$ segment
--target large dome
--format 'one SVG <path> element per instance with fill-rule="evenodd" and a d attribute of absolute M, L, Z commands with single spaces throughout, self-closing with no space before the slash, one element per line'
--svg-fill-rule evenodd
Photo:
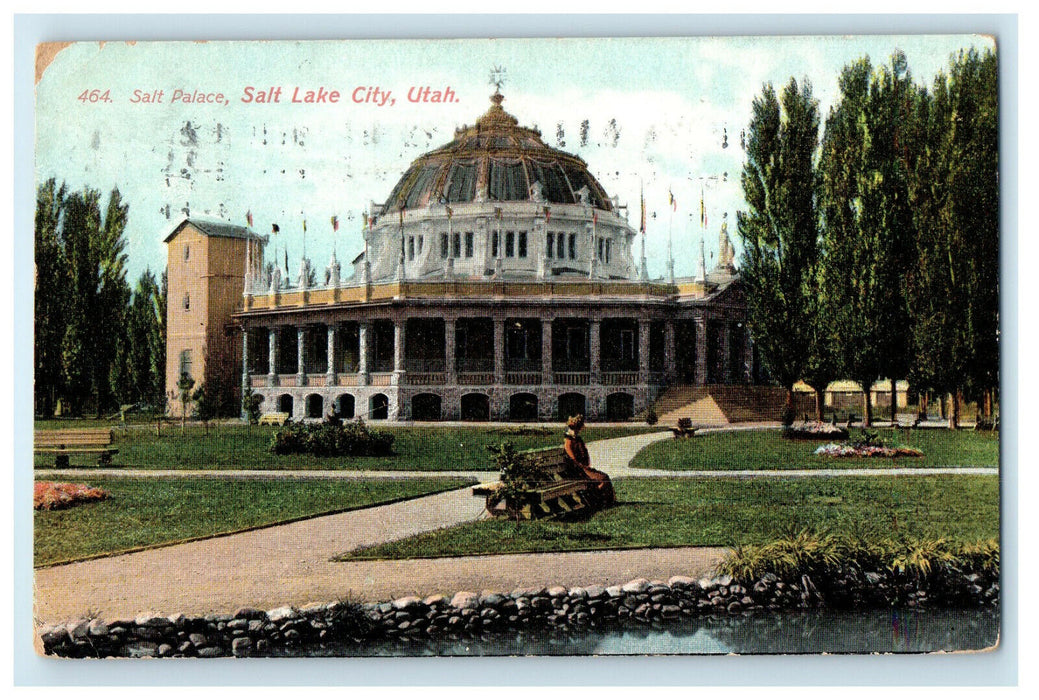
<path fill-rule="evenodd" d="M 498 92 L 491 96 L 492 107 L 472 125 L 457 129 L 453 141 L 416 159 L 398 182 L 380 212 L 384 215 L 404 207 L 408 209 L 424 208 L 431 203 L 523 201 L 537 197 L 535 184 L 540 184 L 540 198 L 547 203 L 574 204 L 582 202 L 582 193 L 586 192 L 585 202 L 597 208 L 612 212 L 612 204 L 603 188 L 588 171 L 586 163 L 578 157 L 550 147 L 544 143 L 538 130 L 519 126 L 518 120 L 500 107 L 504 97 Z"/>

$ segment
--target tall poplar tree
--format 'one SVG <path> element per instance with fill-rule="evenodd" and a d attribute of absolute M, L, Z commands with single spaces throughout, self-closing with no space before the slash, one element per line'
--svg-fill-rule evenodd
<path fill-rule="evenodd" d="M 848 374 L 862 386 L 864 396 L 863 425 L 872 423 L 872 385 L 883 375 L 893 380 L 907 375 L 912 355 L 906 274 L 914 263 L 916 233 L 909 198 L 909 180 L 915 158 L 914 118 L 916 94 L 904 55 L 896 51 L 888 65 L 874 71 L 867 57 L 845 68 L 839 77 L 840 99 L 827 118 L 820 163 L 822 182 L 820 204 L 826 253 L 822 273 L 840 349 L 840 362 Z M 892 416 L 897 408 L 893 400 Z"/>
<path fill-rule="evenodd" d="M 819 125 L 818 102 L 813 97 L 810 83 L 806 80 L 800 85 L 792 77 L 778 100 L 771 84 L 766 84 L 753 104 L 753 116 L 747 131 L 746 157 L 741 180 L 748 209 L 737 213 L 738 231 L 743 243 L 741 275 L 747 294 L 750 329 L 767 370 L 787 391 L 783 420 L 789 422 L 793 416 L 793 385 L 802 377 L 807 365 L 807 349 L 812 343 L 814 321 L 811 276 L 818 257 L 818 216 L 816 205 L 818 178 L 815 163 Z"/>
<path fill-rule="evenodd" d="M 62 390 L 62 345 L 65 333 L 68 285 L 67 265 L 60 233 L 61 215 L 66 194 L 65 186 L 57 187 L 55 179 L 51 179 L 38 187 L 34 239 L 34 320 L 34 373 L 36 413 L 47 416 L 52 415 Z"/>

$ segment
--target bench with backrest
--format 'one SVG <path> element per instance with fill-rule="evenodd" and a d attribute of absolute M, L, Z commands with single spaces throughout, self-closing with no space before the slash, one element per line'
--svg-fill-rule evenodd
<path fill-rule="evenodd" d="M 553 447 L 517 453 L 520 464 L 532 474 L 528 480 L 532 485 L 507 498 L 502 496 L 503 481 L 485 483 L 473 486 L 472 495 L 486 497 L 486 509 L 492 516 L 520 520 L 551 518 L 576 514 L 589 514 L 598 507 L 594 492 L 596 482 L 587 478 L 582 470 L 570 461 L 562 447 Z"/>
<path fill-rule="evenodd" d="M 112 456 L 118 453 L 118 449 L 112 448 L 113 432 L 108 428 L 85 429 L 41 430 L 36 432 L 34 438 L 34 452 L 44 454 L 55 454 L 55 468 L 68 468 L 70 454 L 98 454 L 98 466 L 107 466 L 111 464 Z"/>
<path fill-rule="evenodd" d="M 272 425 L 283 426 L 289 419 L 289 413 L 285 412 L 274 412 L 270 413 L 266 413 L 261 416 L 259 420 L 259 425 Z"/>

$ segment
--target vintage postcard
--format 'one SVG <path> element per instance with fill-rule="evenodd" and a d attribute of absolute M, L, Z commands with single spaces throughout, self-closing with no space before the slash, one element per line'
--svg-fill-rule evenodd
<path fill-rule="evenodd" d="M 34 618 L 36 652 L 59 658 L 864 653 L 990 651 L 1000 644 L 999 48 L 989 35 L 909 35 L 385 41 L 96 42 L 39 44 L 36 52 L 34 290 Z"/>

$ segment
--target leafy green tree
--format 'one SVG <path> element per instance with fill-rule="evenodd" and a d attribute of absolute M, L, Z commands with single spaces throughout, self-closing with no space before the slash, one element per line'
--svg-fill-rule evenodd
<path fill-rule="evenodd" d="M 34 237 L 35 278 L 34 283 L 34 373 L 36 412 L 45 416 L 52 415 L 63 388 L 63 358 L 68 292 L 68 273 L 60 230 L 61 217 L 66 191 L 65 185 L 58 188 L 53 178 L 38 187 Z"/>
<path fill-rule="evenodd" d="M 141 402 L 161 408 L 161 400 L 163 395 L 165 344 L 163 322 L 158 315 L 160 289 L 151 270 L 146 270 L 138 279 L 127 315 L 126 329 L 129 340 L 128 364 L 134 402 Z M 157 356 L 163 358 L 161 366 L 155 362 Z"/>
<path fill-rule="evenodd" d="M 747 132 L 746 157 L 741 180 L 748 209 L 737 213 L 738 230 L 743 242 L 741 277 L 747 291 L 750 329 L 767 370 L 788 392 L 783 419 L 788 423 L 793 417 L 793 386 L 803 375 L 807 365 L 805 349 L 811 344 L 814 326 L 811 277 L 818 255 L 818 216 L 816 205 L 818 177 L 815 165 L 819 126 L 818 103 L 813 97 L 810 84 L 806 80 L 800 85 L 792 78 L 778 100 L 771 84 L 766 84 L 753 104 L 753 116 Z"/>
<path fill-rule="evenodd" d="M 972 51 L 959 53 L 951 62 L 949 74 L 942 73 L 935 79 L 932 91 L 920 98 L 918 117 L 925 146 L 917 162 L 911 190 L 917 229 L 917 265 L 908 277 L 912 302 L 914 363 L 913 384 L 953 397 L 948 417 L 951 428 L 959 424 L 959 393 L 965 389 L 972 398 L 980 400 L 986 415 L 998 383 L 999 288 L 998 109 L 998 68 L 996 56 L 987 50 L 983 55 Z"/>
<path fill-rule="evenodd" d="M 904 55 L 896 51 L 889 65 L 874 71 L 867 57 L 845 68 L 839 77 L 840 100 L 827 117 L 820 164 L 822 183 L 820 195 L 825 253 L 822 277 L 833 315 L 833 327 L 840 342 L 839 362 L 846 372 L 863 387 L 863 423 L 868 426 L 872 421 L 871 387 L 880 376 L 894 378 L 907 375 L 911 358 L 910 327 L 906 274 L 914 263 L 915 226 L 909 199 L 909 179 L 915 156 L 914 89 Z"/>

